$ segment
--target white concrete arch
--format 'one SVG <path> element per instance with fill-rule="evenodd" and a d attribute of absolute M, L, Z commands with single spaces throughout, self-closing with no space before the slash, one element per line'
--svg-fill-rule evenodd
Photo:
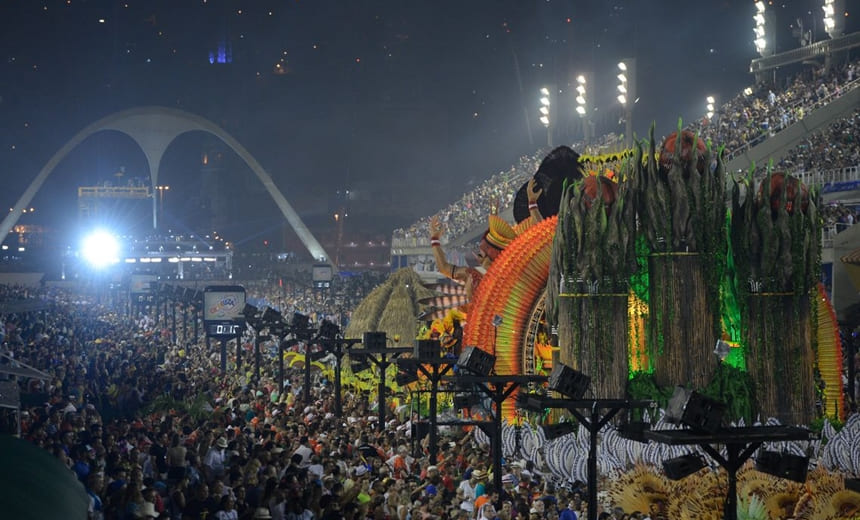
<path fill-rule="evenodd" d="M 268 174 L 251 154 L 234 138 L 224 130 L 205 118 L 178 109 L 153 106 L 130 109 L 112 114 L 89 125 L 81 130 L 52 156 L 0 224 L 0 242 L 4 241 L 26 207 L 62 159 L 88 137 L 100 131 L 113 130 L 126 134 L 138 144 L 144 153 L 148 163 L 152 185 L 157 186 L 161 159 L 166 149 L 179 135 L 192 131 L 203 131 L 218 137 L 244 160 L 264 186 L 312 256 L 317 261 L 331 262 L 330 257 L 304 224 Z"/>

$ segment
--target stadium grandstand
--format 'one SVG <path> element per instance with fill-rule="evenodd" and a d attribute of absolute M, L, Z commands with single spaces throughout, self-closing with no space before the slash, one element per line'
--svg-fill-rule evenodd
<path fill-rule="evenodd" d="M 822 264 L 828 287 L 832 286 L 834 250 L 834 238 L 856 223 L 860 204 L 860 108 L 860 60 L 854 59 L 839 65 L 816 65 L 774 82 L 760 82 L 743 90 L 708 117 L 703 115 L 685 126 L 716 145 L 724 147 L 728 171 L 739 176 L 754 166 L 756 178 L 762 178 L 769 164 L 775 169 L 795 175 L 808 185 L 818 187 L 822 195 L 824 222 Z M 434 217 L 444 224 L 446 232 L 442 239 L 448 259 L 453 265 L 472 263 L 477 240 L 486 229 L 488 215 L 496 213 L 511 222 L 512 218 L 513 196 L 518 188 L 532 176 L 548 150 L 539 148 L 534 154 L 520 157 L 510 168 L 496 173 L 459 199 L 433 215 L 422 218 L 408 227 L 394 230 L 391 242 L 391 265 L 393 270 L 409 265 L 424 278 L 430 280 L 442 277 L 436 268 L 430 244 L 429 224 Z M 583 155 L 595 155 L 619 152 L 623 147 L 623 137 L 609 133 L 592 141 L 570 143 L 571 148 Z"/>

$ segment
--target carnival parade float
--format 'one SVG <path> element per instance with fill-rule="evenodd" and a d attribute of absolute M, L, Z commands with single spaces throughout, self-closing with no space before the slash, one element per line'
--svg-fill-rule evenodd
<path fill-rule="evenodd" d="M 496 357 L 493 374 L 550 374 L 555 363 L 564 365 L 590 376 L 589 399 L 649 399 L 658 405 L 637 418 L 655 429 L 681 428 L 664 413 L 678 385 L 720 404 L 726 426 L 780 425 L 808 427 L 821 434 L 801 442 L 764 442 L 761 449 L 809 459 L 813 463 L 802 484 L 757 471 L 751 461 L 737 469 L 738 518 L 853 518 L 860 509 L 860 494 L 845 487 L 844 481 L 860 477 L 860 420 L 856 414 L 846 418 L 842 393 L 842 354 L 834 312 L 820 283 L 820 228 L 817 192 L 792 176 L 766 168 L 738 176 L 725 172 L 721 149 L 680 128 L 657 146 L 653 133 L 630 149 L 599 157 L 565 153 L 567 170 L 558 175 L 535 174 L 543 217 L 511 236 L 473 289 L 467 306 L 425 327 L 422 336 L 439 338 L 453 350 L 472 345 Z M 713 492 L 726 487 L 726 471 L 713 463 L 679 481 L 667 478 L 664 462 L 691 453 L 691 447 L 632 441 L 619 433 L 628 417 L 607 423 L 598 434 L 600 487 L 608 498 L 628 511 L 662 509 L 667 518 L 723 518 L 724 505 Z M 574 420 L 567 413 L 523 411 L 513 395 L 494 411 L 505 418 L 500 457 L 529 459 L 559 482 L 586 481 L 589 432 L 580 424 L 569 429 L 573 433 L 549 439 L 541 426 Z M 522 391 L 547 395 L 546 385 L 535 385 Z M 703 449 L 693 446 L 692 453 L 704 458 Z M 475 437 L 490 442 L 480 430 Z"/>

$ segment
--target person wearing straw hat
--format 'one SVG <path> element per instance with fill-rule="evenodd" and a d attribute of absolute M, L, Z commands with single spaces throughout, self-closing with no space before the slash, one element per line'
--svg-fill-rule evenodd
<path fill-rule="evenodd" d="M 226 469 L 225 464 L 225 451 L 228 446 L 228 442 L 226 438 L 221 435 L 216 441 L 215 445 L 208 450 L 203 460 L 203 468 L 207 483 L 211 483 L 216 479 L 223 477 Z"/>
<path fill-rule="evenodd" d="M 460 505 L 460 508 L 472 513 L 474 512 L 474 504 L 476 496 L 476 488 L 481 481 L 486 479 L 486 474 L 483 470 L 477 469 L 473 469 L 469 478 L 462 481 L 457 488 L 462 491 L 463 500 Z"/>

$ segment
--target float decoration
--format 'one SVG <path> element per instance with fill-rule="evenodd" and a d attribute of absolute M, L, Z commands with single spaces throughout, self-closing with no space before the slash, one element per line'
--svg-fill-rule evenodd
<path fill-rule="evenodd" d="M 725 268 L 725 173 L 721 150 L 717 151 L 712 172 L 712 149 L 689 131 L 683 131 L 679 130 L 664 141 L 657 161 L 654 140 L 654 127 L 651 128 L 649 150 L 644 161 L 635 161 L 638 171 L 631 177 L 638 190 L 640 227 L 652 252 L 649 261 L 649 309 L 650 313 L 649 354 L 657 384 L 661 386 L 690 385 L 695 388 L 704 388 L 716 368 L 717 358 L 712 353 L 714 342 L 721 337 L 720 322 L 719 283 Z M 643 144 L 639 143 L 638 157 L 642 157 Z"/>
<path fill-rule="evenodd" d="M 606 176 L 591 176 L 566 187 L 561 203 L 548 285 L 552 309 L 551 314 L 557 321 L 561 362 L 592 376 L 593 395 L 598 398 L 618 398 L 624 396 L 628 372 L 628 279 L 636 264 L 635 235 L 635 211 L 625 183 L 618 185 Z"/>
<path fill-rule="evenodd" d="M 732 249 L 736 274 L 736 284 L 741 304 L 747 369 L 754 380 L 759 412 L 763 415 L 775 417 L 785 424 L 809 424 L 814 417 L 815 388 L 813 343 L 817 321 L 812 319 L 812 312 L 818 308 L 812 292 L 820 269 L 820 226 L 815 198 L 798 179 L 770 169 L 756 192 L 752 168 L 746 177 L 735 180 L 732 196 Z"/>

